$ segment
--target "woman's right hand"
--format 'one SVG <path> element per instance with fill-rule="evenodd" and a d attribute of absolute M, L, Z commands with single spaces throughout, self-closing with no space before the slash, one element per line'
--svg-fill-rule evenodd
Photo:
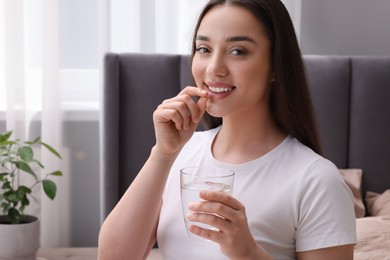
<path fill-rule="evenodd" d="M 155 148 L 161 152 L 167 154 L 175 154 L 179 152 L 184 145 L 191 137 L 205 112 L 208 96 L 207 92 L 196 87 L 185 87 L 177 96 L 163 101 L 163 103 L 158 106 L 153 115 L 154 127 L 155 128 L 156 142 Z M 192 97 L 199 97 L 198 102 L 194 101 Z"/>

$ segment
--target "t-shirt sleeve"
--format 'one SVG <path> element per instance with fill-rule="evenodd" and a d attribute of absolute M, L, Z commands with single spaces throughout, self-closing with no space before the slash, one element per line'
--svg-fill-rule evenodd
<path fill-rule="evenodd" d="M 324 159 L 319 159 L 310 166 L 302 179 L 297 199 L 298 207 L 298 221 L 296 229 L 296 252 L 305 251 L 323 248 L 356 243 L 356 224 L 355 220 L 353 196 L 351 191 L 345 183 L 335 165 L 329 161 Z"/>

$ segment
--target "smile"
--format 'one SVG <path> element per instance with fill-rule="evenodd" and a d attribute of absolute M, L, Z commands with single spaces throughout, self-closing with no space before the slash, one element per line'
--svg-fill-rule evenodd
<path fill-rule="evenodd" d="M 227 88 L 215 87 L 208 86 L 209 90 L 213 92 L 218 93 L 228 92 L 232 91 L 233 88 L 231 87 Z"/>

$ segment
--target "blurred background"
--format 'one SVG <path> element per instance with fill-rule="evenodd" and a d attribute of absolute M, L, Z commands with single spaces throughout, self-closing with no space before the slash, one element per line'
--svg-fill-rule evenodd
<path fill-rule="evenodd" d="M 31 139 L 39 136 L 60 151 L 64 158 L 61 162 L 54 162 L 45 153 L 41 154 L 43 164 L 48 168 L 61 168 L 66 176 L 56 179 L 58 186 L 58 196 L 54 202 L 41 198 L 29 211 L 41 217 L 42 235 L 41 246 L 82 247 L 97 246 L 97 238 L 102 219 L 100 214 L 100 135 L 102 65 L 104 54 L 108 52 L 173 53 L 186 54 L 190 52 L 192 31 L 199 11 L 207 1 L 201 0 L 0 0 L 0 131 L 13 130 L 16 137 L 23 139 Z M 292 17 L 303 55 L 390 55 L 390 0 L 283 0 Z"/>

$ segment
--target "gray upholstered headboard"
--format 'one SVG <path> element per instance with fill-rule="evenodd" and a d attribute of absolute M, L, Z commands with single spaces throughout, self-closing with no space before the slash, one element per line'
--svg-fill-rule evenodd
<path fill-rule="evenodd" d="M 310 84 L 325 156 L 331 160 L 340 168 L 363 168 L 363 190 L 382 192 L 390 186 L 390 57 L 349 57 L 327 56 L 304 56 L 305 63 Z M 190 72 L 190 56 L 154 54 L 106 54 L 104 70 L 103 135 L 103 170 L 102 188 L 103 218 L 109 213 L 140 169 L 148 156 L 149 152 L 155 141 L 151 114 L 161 101 L 178 93 L 182 87 L 194 84 Z"/>

